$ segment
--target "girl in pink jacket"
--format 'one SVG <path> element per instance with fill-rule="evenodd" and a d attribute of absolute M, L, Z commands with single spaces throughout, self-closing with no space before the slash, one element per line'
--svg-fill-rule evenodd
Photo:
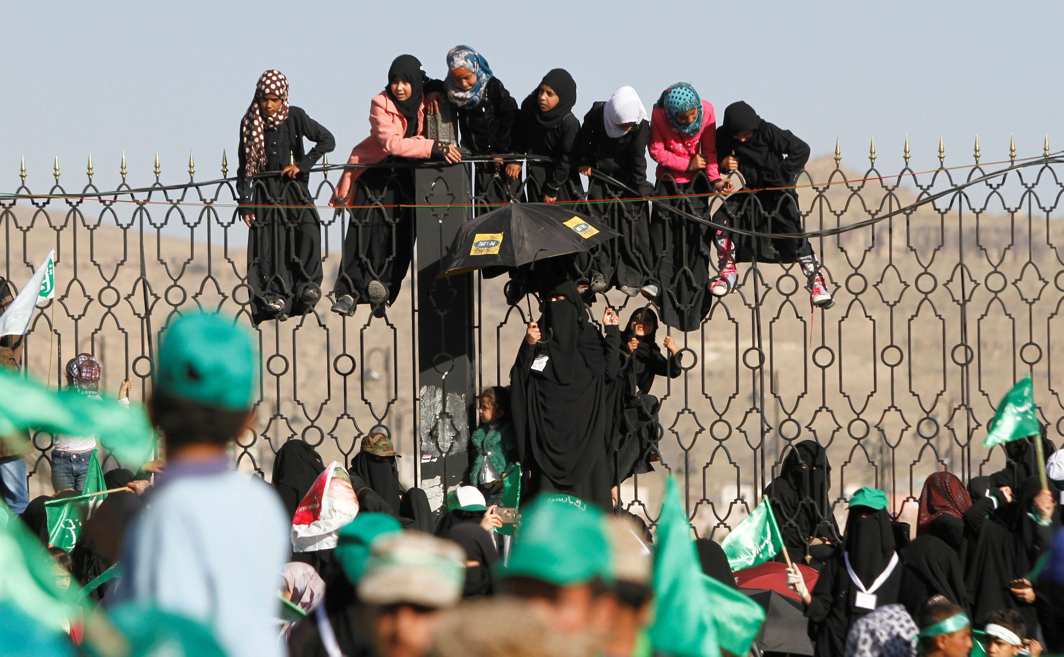
<path fill-rule="evenodd" d="M 419 60 L 411 55 L 402 55 L 394 60 L 389 70 L 387 87 L 372 99 L 370 112 L 371 135 L 354 147 L 333 198 L 333 207 L 350 208 L 350 219 L 344 244 L 340 271 L 335 285 L 333 311 L 345 316 L 352 316 L 358 303 L 369 303 L 378 318 L 397 297 L 411 261 L 414 237 L 412 209 L 396 207 L 413 201 L 413 182 L 410 167 L 368 166 L 390 162 L 400 163 L 404 159 L 424 160 L 434 158 L 454 163 L 461 160 L 460 153 L 456 146 L 424 137 L 426 106 L 424 88 L 426 76 Z"/>
<path fill-rule="evenodd" d="M 659 304 L 664 324 L 686 331 L 697 329 L 708 313 L 712 297 L 708 292 L 710 252 L 708 227 L 671 212 L 662 205 L 667 204 L 689 214 L 708 217 L 710 193 L 722 188 L 716 150 L 715 108 L 709 101 L 703 100 L 693 86 L 680 81 L 664 90 L 652 112 L 648 151 L 657 164 L 655 194 L 676 197 L 656 204 L 651 229 L 651 239 L 657 256 L 656 271 L 649 274 L 654 283 L 644 286 L 642 293 Z"/>

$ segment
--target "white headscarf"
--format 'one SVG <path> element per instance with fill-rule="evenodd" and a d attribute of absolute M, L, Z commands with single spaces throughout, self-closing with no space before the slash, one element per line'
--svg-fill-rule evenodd
<path fill-rule="evenodd" d="M 625 130 L 621 126 L 626 123 L 639 123 L 647 119 L 647 112 L 635 89 L 630 86 L 622 86 L 613 93 L 606 103 L 604 109 L 604 128 L 608 137 L 615 139 L 625 135 Z"/>

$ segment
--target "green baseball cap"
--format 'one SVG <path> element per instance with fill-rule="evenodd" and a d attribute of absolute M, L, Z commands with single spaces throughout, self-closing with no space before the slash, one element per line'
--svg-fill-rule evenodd
<path fill-rule="evenodd" d="M 196 311 L 178 318 L 161 334 L 154 380 L 155 388 L 171 396 L 229 410 L 243 410 L 253 406 L 258 362 L 258 353 L 252 337 L 248 331 L 235 323 L 233 319 L 214 313 Z"/>
<path fill-rule="evenodd" d="M 853 494 L 849 501 L 849 509 L 857 506 L 869 508 L 875 510 L 886 510 L 888 503 L 887 496 L 885 492 L 879 489 L 870 487 L 862 487 Z"/>
<path fill-rule="evenodd" d="M 585 504 L 578 505 L 569 502 L 563 497 L 538 498 L 523 514 L 508 564 L 499 571 L 502 578 L 527 577 L 559 586 L 578 585 L 596 578 L 612 582 L 613 574 L 612 560 L 602 512 Z"/>
<path fill-rule="evenodd" d="M 372 543 L 379 537 L 401 531 L 401 524 L 396 518 L 384 513 L 360 512 L 352 521 L 345 525 L 338 531 L 335 555 L 350 582 L 357 585 L 364 573 L 370 554 Z"/>
<path fill-rule="evenodd" d="M 487 509 L 486 500 L 482 492 L 474 486 L 459 486 L 449 489 L 445 497 L 445 508 L 448 512 L 457 510 L 471 512 L 485 511 Z"/>
<path fill-rule="evenodd" d="M 174 657 L 225 657 L 226 653 L 210 629 L 205 625 L 186 616 L 139 604 L 127 603 L 112 608 L 108 612 L 108 617 L 116 629 L 128 643 L 130 657 L 145 657 L 163 654 Z M 90 655 L 97 655 L 90 645 L 86 645 Z"/>

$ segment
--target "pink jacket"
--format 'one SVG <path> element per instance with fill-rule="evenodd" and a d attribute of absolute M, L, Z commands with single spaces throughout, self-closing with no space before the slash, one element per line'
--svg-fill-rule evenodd
<path fill-rule="evenodd" d="M 370 135 L 354 147 L 348 160 L 348 164 L 374 164 L 392 156 L 420 159 L 430 159 L 434 141 L 421 136 L 424 130 L 425 105 L 423 101 L 418 113 L 418 136 L 406 137 L 407 119 L 383 91 L 372 99 L 369 119 L 371 127 Z M 354 201 L 356 187 L 354 183 L 366 168 L 345 170 L 337 187 L 334 204 L 351 205 Z"/>
<path fill-rule="evenodd" d="M 691 158 L 697 153 L 701 153 L 707 162 L 706 173 L 710 181 L 720 177 L 716 148 L 716 127 L 714 106 L 708 101 L 702 100 L 703 111 L 702 128 L 701 132 L 690 136 L 684 135 L 671 126 L 662 107 L 655 107 L 652 112 L 651 127 L 651 134 L 648 148 L 651 158 L 658 163 L 656 175 L 658 179 L 668 176 L 680 183 L 690 182 L 693 176 L 687 169 Z"/>

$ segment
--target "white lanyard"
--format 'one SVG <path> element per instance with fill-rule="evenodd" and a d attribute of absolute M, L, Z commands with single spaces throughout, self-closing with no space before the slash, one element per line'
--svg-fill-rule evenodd
<path fill-rule="evenodd" d="M 329 657 L 345 657 L 339 646 L 332 627 L 328 620 L 324 610 L 324 604 L 320 604 L 315 610 L 315 618 L 321 641 L 326 652 Z"/>
<path fill-rule="evenodd" d="M 892 556 L 886 567 L 874 581 L 870 587 L 866 588 L 852 568 L 849 558 L 848 553 L 844 551 L 844 561 L 847 572 L 851 580 L 861 593 L 868 594 L 875 594 L 890 576 L 897 565 L 899 560 L 896 552 L 892 553 Z"/>

